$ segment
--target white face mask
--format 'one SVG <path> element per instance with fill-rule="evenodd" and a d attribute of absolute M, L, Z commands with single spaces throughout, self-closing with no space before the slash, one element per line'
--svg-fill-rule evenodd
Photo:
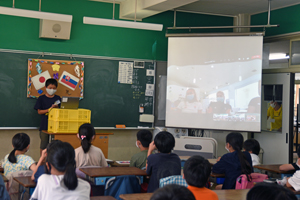
<path fill-rule="evenodd" d="M 46 88 L 47 93 L 51 96 L 54 94 L 56 94 L 54 93 L 58 90 L 54 89 L 50 89 Z"/>
<path fill-rule="evenodd" d="M 273 108 L 275 108 L 275 104 L 273 103 L 272 103 L 269 105 Z"/>
<path fill-rule="evenodd" d="M 225 143 L 225 149 L 229 152 L 230 152 L 226 145 Z"/>
<path fill-rule="evenodd" d="M 136 147 L 139 148 L 137 141 L 136 142 Z"/>

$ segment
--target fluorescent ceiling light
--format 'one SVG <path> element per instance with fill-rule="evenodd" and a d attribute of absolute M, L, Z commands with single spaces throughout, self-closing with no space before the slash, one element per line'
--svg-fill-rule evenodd
<path fill-rule="evenodd" d="M 96 18 L 88 17 L 84 17 L 83 19 L 83 23 L 86 24 L 98 25 L 107 26 L 119 27 L 126 28 L 140 29 L 158 31 L 162 31 L 164 25 L 160 24 L 147 23 L 128 21 L 119 20 L 109 19 Z"/>
<path fill-rule="evenodd" d="M 72 22 L 72 15 L 58 14 L 46 12 L 21 9 L 6 7 L 4 7 L 0 6 L 0 14 L 7 15 L 17 16 L 22 17 L 34 18 L 39 19 L 43 19 L 57 21 L 68 22 Z"/>
<path fill-rule="evenodd" d="M 285 59 L 289 59 L 289 55 L 285 53 L 271 53 L 269 56 L 269 60 L 276 60 Z"/>

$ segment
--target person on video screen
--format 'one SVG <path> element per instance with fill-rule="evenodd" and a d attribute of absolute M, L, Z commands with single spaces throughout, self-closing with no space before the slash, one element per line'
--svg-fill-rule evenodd
<path fill-rule="evenodd" d="M 225 96 L 223 92 L 222 91 L 218 91 L 216 95 L 217 99 L 217 102 L 211 102 L 208 107 L 207 112 L 207 113 L 224 114 L 228 114 L 230 113 L 232 108 L 231 107 L 229 104 L 225 104 L 224 102 L 225 100 Z"/>
<path fill-rule="evenodd" d="M 197 96 L 195 90 L 191 88 L 186 91 L 186 95 L 184 100 L 180 102 L 178 106 L 177 105 L 177 109 L 184 113 L 201 113 L 202 111 L 202 104 L 197 100 Z"/>
<path fill-rule="evenodd" d="M 272 101 L 270 104 L 270 105 L 269 109 L 268 107 L 267 116 L 268 121 L 270 117 L 271 127 L 270 131 L 275 130 L 281 131 L 282 129 L 282 107 L 281 102 L 276 101 Z"/>
<path fill-rule="evenodd" d="M 248 106 L 247 112 L 250 113 L 260 113 L 261 107 L 261 81 L 259 81 L 258 84 L 258 92 L 259 96 L 257 97 L 252 98 L 249 103 Z"/>

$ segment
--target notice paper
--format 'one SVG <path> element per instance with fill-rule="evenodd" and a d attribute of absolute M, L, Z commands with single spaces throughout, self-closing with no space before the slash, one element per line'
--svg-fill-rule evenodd
<path fill-rule="evenodd" d="M 133 62 L 119 62 L 119 68 L 118 79 L 118 83 L 128 84 L 132 84 L 133 68 Z"/>

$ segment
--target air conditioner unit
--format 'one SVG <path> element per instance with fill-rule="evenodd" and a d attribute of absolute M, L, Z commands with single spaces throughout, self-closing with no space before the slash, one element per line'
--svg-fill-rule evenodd
<path fill-rule="evenodd" d="M 50 20 L 40 19 L 40 28 L 39 37 L 42 38 L 61 39 L 65 40 L 69 40 L 70 38 L 71 26 L 71 22 L 54 21 Z"/>

